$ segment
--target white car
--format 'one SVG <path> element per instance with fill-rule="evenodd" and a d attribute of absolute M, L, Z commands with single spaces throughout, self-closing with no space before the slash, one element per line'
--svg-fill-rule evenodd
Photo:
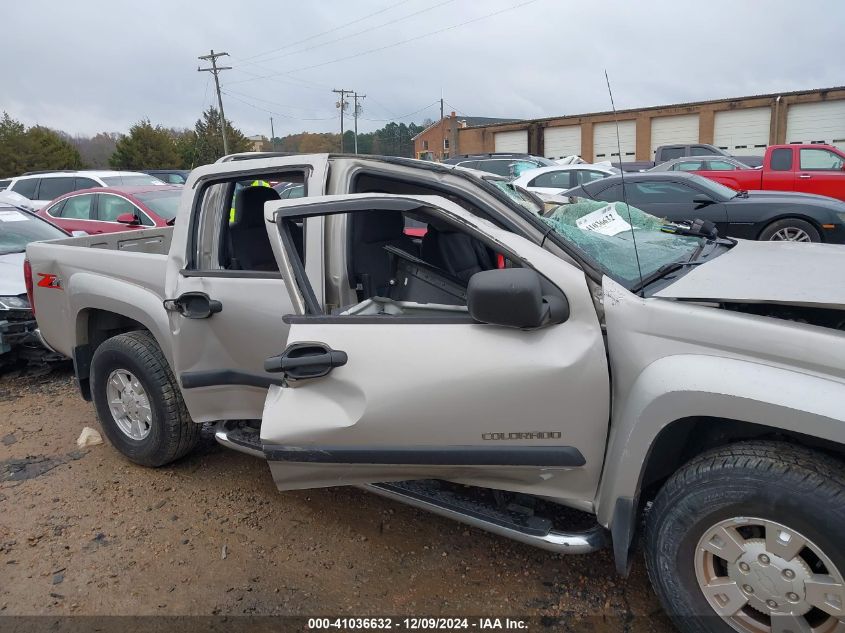
<path fill-rule="evenodd" d="M 140 186 L 156 184 L 166 184 L 158 178 L 141 172 L 102 170 L 98 171 L 57 171 L 28 173 L 12 179 L 7 189 L 16 193 L 30 200 L 34 208 L 40 209 L 59 196 L 75 191 L 95 187 L 124 186 Z"/>
<path fill-rule="evenodd" d="M 618 174 L 618 169 L 609 166 L 586 163 L 582 164 L 558 165 L 527 170 L 514 180 L 513 184 L 538 194 L 554 195 L 583 184 L 610 176 Z"/>

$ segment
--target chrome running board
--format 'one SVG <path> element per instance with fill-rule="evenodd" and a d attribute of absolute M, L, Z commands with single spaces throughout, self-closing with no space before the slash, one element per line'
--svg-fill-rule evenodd
<path fill-rule="evenodd" d="M 365 484 L 358 487 L 363 490 L 476 527 L 483 530 L 543 549 L 563 554 L 585 554 L 594 552 L 607 546 L 609 542 L 608 533 L 602 526 L 597 525 L 584 531 L 570 532 L 563 532 L 552 529 L 538 529 L 527 526 L 521 526 L 509 521 L 507 517 L 493 510 L 488 513 L 462 507 L 420 492 L 403 488 L 404 482 L 395 483 Z"/>
<path fill-rule="evenodd" d="M 230 428 L 230 422 L 223 421 L 218 424 L 215 430 L 215 438 L 218 443 L 226 447 L 258 458 L 265 459 L 265 455 L 260 442 L 260 435 L 258 430 L 253 430 L 247 431 L 240 427 Z"/>

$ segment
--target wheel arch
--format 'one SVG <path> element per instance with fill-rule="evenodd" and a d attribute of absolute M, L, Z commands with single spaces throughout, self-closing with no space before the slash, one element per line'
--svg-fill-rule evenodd
<path fill-rule="evenodd" d="M 735 419 L 700 416 L 692 416 L 675 420 L 664 427 L 654 439 L 640 471 L 637 495 L 616 498 L 610 527 L 617 570 L 621 575 L 627 575 L 638 536 L 643 512 L 667 479 L 685 464 L 709 450 L 751 440 L 771 440 L 798 445 L 828 454 L 845 463 L 845 441 L 815 437 L 794 430 Z"/>
<path fill-rule="evenodd" d="M 625 404 L 614 413 L 609 445 L 596 503 L 598 521 L 611 530 L 617 569 L 622 574 L 627 573 L 641 513 L 655 489 L 679 467 L 707 449 L 751 439 L 781 439 L 833 454 L 845 461 L 845 412 L 839 403 L 845 400 L 845 383 L 816 376 L 735 359 L 687 356 L 665 358 L 652 364 L 642 372 L 627 395 Z M 805 396 L 810 393 L 826 395 L 810 399 Z"/>
<path fill-rule="evenodd" d="M 83 398 L 90 401 L 90 364 L 97 347 L 110 337 L 132 330 L 145 330 L 150 333 L 172 367 L 172 351 L 169 342 L 169 323 L 160 297 L 148 289 L 132 285 L 117 279 L 77 274 L 73 278 L 73 287 L 68 290 L 75 316 L 72 322 L 74 345 L 72 351 L 75 373 Z"/>

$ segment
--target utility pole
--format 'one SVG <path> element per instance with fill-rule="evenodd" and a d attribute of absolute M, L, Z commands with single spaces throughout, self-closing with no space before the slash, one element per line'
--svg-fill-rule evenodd
<path fill-rule="evenodd" d="M 441 162 L 443 159 L 444 147 L 445 143 L 445 139 L 444 122 L 443 123 L 444 115 L 444 100 L 441 95 L 440 104 L 440 118 L 441 140 L 440 154 Z"/>
<path fill-rule="evenodd" d="M 354 152 L 357 156 L 358 152 L 357 124 L 358 118 L 362 111 L 362 107 L 358 105 L 358 100 L 366 98 L 366 95 L 360 95 L 356 93 L 353 93 L 354 105 L 353 111 L 354 121 Z"/>
<path fill-rule="evenodd" d="M 197 58 L 204 61 L 211 61 L 212 68 L 202 68 L 198 67 L 198 72 L 211 72 L 214 77 L 221 120 L 221 131 L 223 140 L 224 154 L 229 154 L 226 132 L 226 122 L 223 107 L 219 81 L 219 72 L 225 70 L 232 69 L 232 67 L 223 67 L 217 66 L 216 61 L 218 57 L 228 56 L 227 52 L 215 53 L 212 48 L 209 55 L 203 56 Z"/>
<path fill-rule="evenodd" d="M 273 151 L 277 150 L 276 149 L 275 135 L 274 130 L 274 125 L 273 118 L 271 115 L 270 119 L 271 131 L 271 146 Z"/>
<path fill-rule="evenodd" d="M 353 94 L 353 90 L 333 89 L 332 92 L 340 95 L 340 100 L 335 104 L 340 110 L 340 148 L 341 154 L 344 150 L 344 112 L 349 103 L 345 99 L 346 94 Z"/>

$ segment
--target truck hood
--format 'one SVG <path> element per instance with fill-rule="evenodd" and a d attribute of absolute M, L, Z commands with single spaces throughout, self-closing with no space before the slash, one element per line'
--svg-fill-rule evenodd
<path fill-rule="evenodd" d="M 842 246 L 814 243 L 765 242 L 738 240 L 737 244 L 728 252 L 705 264 L 700 265 L 654 295 L 662 298 L 750 303 L 770 303 L 839 309 L 845 309 L 845 268 L 842 264 L 845 251 Z"/>
<path fill-rule="evenodd" d="M 26 293 L 23 271 L 23 262 L 25 257 L 25 253 L 10 253 L 12 254 L 0 255 L 0 296 L 22 295 Z"/>

